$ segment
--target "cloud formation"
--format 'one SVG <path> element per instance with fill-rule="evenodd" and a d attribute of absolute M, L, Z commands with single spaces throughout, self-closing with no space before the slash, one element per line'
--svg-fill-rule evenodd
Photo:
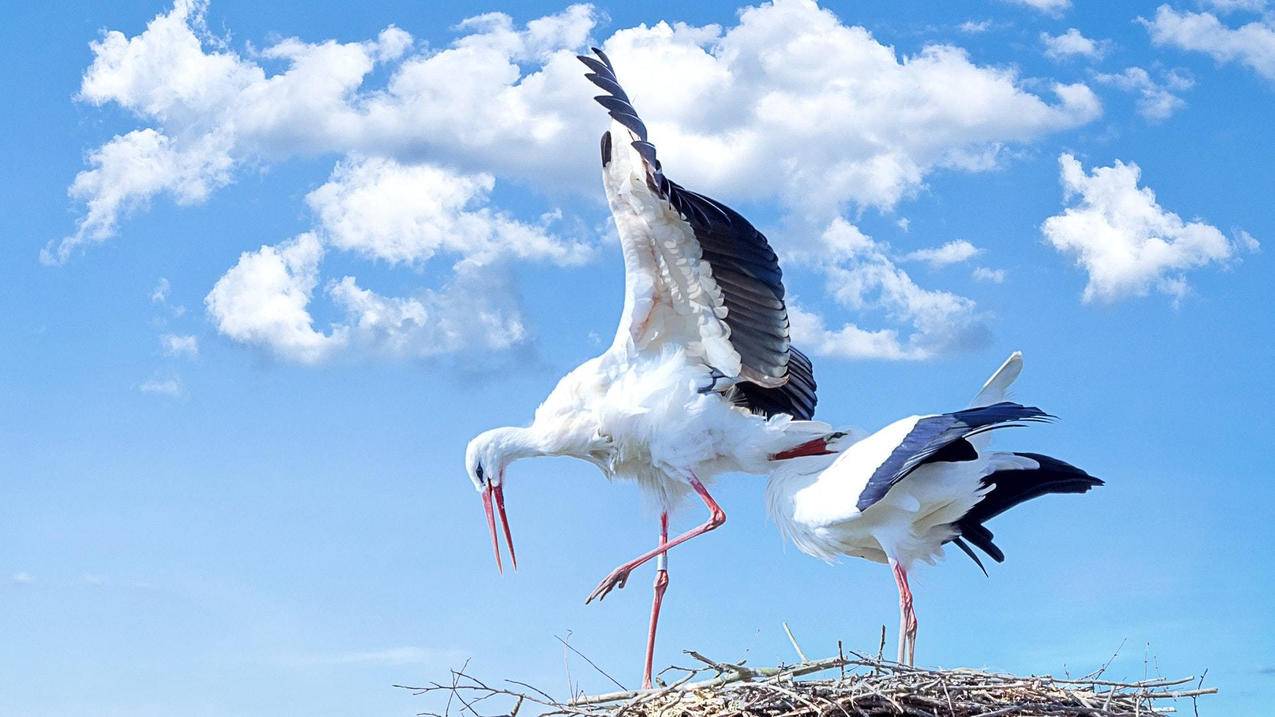
<path fill-rule="evenodd" d="M 945 243 L 941 247 L 916 250 L 903 255 L 902 259 L 906 261 L 916 261 L 926 263 L 932 268 L 937 268 L 966 261 L 981 253 L 980 249 L 966 240 L 956 240 Z"/>
<path fill-rule="evenodd" d="M 331 246 L 390 263 L 423 264 L 440 252 L 464 257 L 466 261 L 485 265 L 502 258 L 537 259 L 560 265 L 577 265 L 589 259 L 593 250 L 589 245 L 564 241 L 549 234 L 545 225 L 552 217 L 544 217 L 541 225 L 526 224 L 487 204 L 496 180 L 489 174 L 466 175 L 428 164 L 404 165 L 390 158 L 359 158 L 339 162 L 328 181 L 305 197 Z"/>
<path fill-rule="evenodd" d="M 1203 12 L 1178 11 L 1167 5 L 1160 5 L 1151 21 L 1139 18 L 1147 29 L 1154 44 L 1174 47 L 1185 50 L 1205 53 L 1220 63 L 1238 62 L 1270 81 L 1275 81 L 1275 27 L 1269 18 L 1258 19 L 1237 27 L 1232 27 L 1222 23 L 1213 13 Z M 1262 9 L 1247 2 L 1215 2 L 1211 4 L 1223 10 Z"/>
<path fill-rule="evenodd" d="M 1222 264 L 1237 257 L 1240 250 L 1255 251 L 1258 242 L 1242 230 L 1236 240 L 1228 240 L 1218 228 L 1200 221 L 1185 222 L 1176 214 L 1161 207 L 1152 189 L 1138 186 L 1141 170 L 1136 164 L 1117 161 L 1110 167 L 1096 167 L 1087 173 L 1075 157 L 1064 153 L 1059 159 L 1065 201 L 1075 202 L 1060 214 L 1047 218 L 1041 228 L 1046 240 L 1061 253 L 1071 256 L 1089 275 L 1083 294 L 1083 301 L 1111 302 L 1131 296 L 1143 296 L 1155 290 L 1180 300 L 1189 290 L 1185 272 L 1211 264 Z"/>
<path fill-rule="evenodd" d="M 860 359 L 921 360 L 982 345 L 989 335 L 985 316 L 979 312 L 973 300 L 949 292 L 923 289 L 891 259 L 888 247 L 862 233 L 857 227 L 842 219 L 836 219 L 822 234 L 820 251 L 793 257 L 798 262 L 814 266 L 823 272 L 828 290 L 839 305 L 859 316 L 873 316 L 908 327 L 903 331 L 894 328 L 864 329 L 858 323 L 848 322 L 837 328 L 828 328 L 824 319 L 793 302 L 789 309 L 794 343 L 817 355 Z"/>
<path fill-rule="evenodd" d="M 1187 90 L 1194 86 L 1194 79 L 1180 71 L 1172 71 L 1165 73 L 1163 83 L 1154 81 L 1144 68 L 1133 66 L 1115 74 L 1098 74 L 1094 76 L 1098 82 L 1114 86 L 1124 91 L 1137 93 L 1137 111 L 1145 118 L 1153 122 L 1164 120 L 1185 106 L 1186 102 L 1174 93 Z"/>
<path fill-rule="evenodd" d="M 591 259 L 591 245 L 553 232 L 555 211 L 527 221 L 491 203 L 496 185 L 505 180 L 548 196 L 599 195 L 595 137 L 607 123 L 574 55 L 594 40 L 600 15 L 591 5 L 574 5 L 519 26 L 505 13 L 489 13 L 461 21 L 450 45 L 424 47 L 395 25 L 362 42 L 308 41 L 288 36 L 258 51 L 239 52 L 205 28 L 206 1 L 178 0 L 136 36 L 110 30 L 96 43 L 77 98 L 90 105 L 123 107 L 143 125 L 94 149 L 69 192 L 84 209 L 73 233 L 47 246 L 42 257 L 60 264 L 87 246 L 116 236 L 124 216 L 161 197 L 183 204 L 201 203 L 241 174 L 301 156 L 333 156 L 337 162 L 327 183 L 306 195 L 315 220 L 311 233 L 245 253 L 208 295 L 207 306 L 220 332 L 237 341 L 266 347 L 290 361 L 317 362 L 355 345 L 398 346 L 389 334 L 429 335 L 407 327 L 423 316 L 435 322 L 450 290 L 446 285 L 399 298 L 368 295 L 355 279 L 328 282 L 327 297 L 350 315 L 325 329 L 316 329 L 307 305 L 322 282 L 319 265 L 326 252 L 341 251 L 416 270 L 443 255 L 454 264 L 450 284 L 476 280 L 461 274 L 461 265 L 498 267 L 517 258 L 569 267 Z M 742 10 L 733 27 L 661 23 L 618 29 L 601 40 L 650 128 L 670 176 L 690 187 L 731 201 L 771 202 L 807 224 L 808 243 L 842 214 L 869 206 L 889 210 L 918 191 L 934 170 L 984 171 L 998 166 L 1006 146 L 1085 124 L 1102 113 L 1089 86 L 1024 80 L 1012 68 L 978 65 L 960 47 L 935 43 L 907 56 L 807 0 L 780 0 Z M 493 298 L 493 323 L 508 338 L 521 323 L 512 294 Z M 1058 10 L 1067 3 L 1035 3 Z"/>
<path fill-rule="evenodd" d="M 1085 37 L 1078 29 L 1073 27 L 1058 35 L 1051 35 L 1045 32 L 1040 33 L 1041 40 L 1045 47 L 1045 55 L 1051 59 L 1058 60 L 1073 57 L 1084 57 L 1092 59 L 1100 59 L 1106 52 L 1106 43 L 1101 42 Z"/>

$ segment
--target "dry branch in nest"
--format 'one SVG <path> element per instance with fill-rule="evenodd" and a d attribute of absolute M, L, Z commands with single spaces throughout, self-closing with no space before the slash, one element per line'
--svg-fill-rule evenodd
<path fill-rule="evenodd" d="M 1197 697 L 1216 693 L 1216 688 L 1188 687 L 1195 677 L 1121 682 L 1101 679 L 1101 671 L 1080 679 L 998 674 L 966 669 L 936 670 L 911 667 L 855 654 L 768 668 L 753 668 L 740 664 L 717 662 L 692 651 L 687 653 L 701 665 L 693 668 L 671 667 L 660 674 L 675 676 L 668 684 L 652 690 L 617 692 L 594 696 L 576 695 L 563 702 L 527 684 L 508 680 L 498 685 L 488 684 L 458 669 L 449 682 L 406 688 L 420 694 L 447 695 L 444 711 L 419 713 L 431 717 L 515 717 L 534 707 L 535 714 L 575 717 L 869 717 L 906 715 L 920 717 L 1000 717 L 1033 715 L 1055 717 L 1139 717 L 1174 712 L 1181 701 L 1194 711 Z M 836 670 L 834 677 L 807 677 Z"/>

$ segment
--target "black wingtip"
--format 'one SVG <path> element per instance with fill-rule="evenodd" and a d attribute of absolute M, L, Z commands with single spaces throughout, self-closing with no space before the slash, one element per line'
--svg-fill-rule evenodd
<path fill-rule="evenodd" d="M 952 542 L 972 560 L 973 560 L 983 573 L 985 577 L 990 577 L 988 572 L 982 561 L 969 545 L 959 536 L 952 539 Z"/>
<path fill-rule="evenodd" d="M 598 47 L 590 47 L 591 51 L 613 72 L 614 72 L 613 66 L 607 55 Z"/>

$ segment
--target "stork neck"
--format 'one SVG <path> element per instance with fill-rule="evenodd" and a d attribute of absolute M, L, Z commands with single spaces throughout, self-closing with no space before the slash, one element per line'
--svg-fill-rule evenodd
<path fill-rule="evenodd" d="M 493 440 L 497 445 L 499 453 L 507 464 L 520 459 L 548 455 L 561 455 L 569 452 L 565 446 L 560 445 L 560 441 L 554 440 L 554 435 L 533 424 L 527 427 L 508 427 L 497 429 Z"/>

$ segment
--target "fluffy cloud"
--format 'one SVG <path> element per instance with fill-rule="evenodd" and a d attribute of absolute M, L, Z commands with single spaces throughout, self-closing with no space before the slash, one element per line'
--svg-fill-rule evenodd
<path fill-rule="evenodd" d="M 1045 56 L 1056 60 L 1079 56 L 1094 59 L 1102 58 L 1106 51 L 1106 44 L 1085 37 L 1078 29 L 1074 27 L 1059 35 L 1051 35 L 1042 31 L 1040 36 L 1045 48 Z"/>
<path fill-rule="evenodd" d="M 1134 92 L 1138 93 L 1137 110 L 1142 116 L 1151 121 L 1164 120 L 1185 106 L 1185 102 L 1173 92 L 1190 89 L 1194 84 L 1194 80 L 1182 72 L 1172 71 L 1165 74 L 1163 83 L 1156 82 L 1145 69 L 1134 66 L 1116 74 L 1096 74 L 1095 79 L 1099 82 L 1111 85 L 1127 92 Z"/>
<path fill-rule="evenodd" d="M 329 287 L 328 292 L 335 303 L 344 310 L 348 323 L 341 328 L 358 348 L 378 355 L 399 358 L 425 358 L 464 351 L 502 351 L 524 342 L 528 338 L 520 311 L 506 282 L 494 281 L 491 275 L 463 267 L 452 282 L 439 291 L 427 290 L 419 296 L 404 298 L 385 297 L 359 287 L 354 277 L 345 277 Z"/>
<path fill-rule="evenodd" d="M 865 235 L 856 227 L 840 218 L 832 222 L 821 237 L 822 251 L 794 257 L 797 261 L 816 265 L 825 275 L 829 292 L 840 305 L 860 315 L 879 314 L 889 321 L 909 326 L 905 335 L 893 328 L 865 329 L 854 323 L 847 323 L 838 328 L 828 328 L 821 317 L 793 302 L 790 311 L 793 342 L 818 355 L 848 358 L 869 358 L 899 360 L 919 360 L 977 346 L 989 335 L 983 318 L 972 300 L 948 292 L 923 289 L 890 258 L 888 248 Z"/>
<path fill-rule="evenodd" d="M 1088 283 L 1083 294 L 1083 300 L 1111 302 L 1132 295 L 1147 295 L 1152 289 L 1180 299 L 1189 289 L 1185 275 L 1186 270 L 1231 260 L 1240 249 L 1255 250 L 1258 243 L 1244 231 L 1236 241 L 1228 240 L 1216 227 L 1199 221 L 1185 222 L 1176 214 L 1160 207 L 1151 188 L 1139 187 L 1140 168 L 1117 160 L 1112 167 L 1095 167 L 1089 174 L 1071 154 L 1062 154 L 1059 159 L 1065 200 L 1079 202 L 1042 223 L 1042 232 L 1049 243 L 1060 252 L 1072 256 L 1088 273 Z"/>
<path fill-rule="evenodd" d="M 345 350 L 387 358 L 424 358 L 462 351 L 503 350 L 523 342 L 528 336 L 509 280 L 475 265 L 460 264 L 453 279 L 440 290 L 425 290 L 420 296 L 404 298 L 386 297 L 361 287 L 351 275 L 329 283 L 325 291 L 342 317 L 325 329 L 318 329 L 309 308 L 319 282 L 319 267 L 325 251 L 315 234 L 307 233 L 281 244 L 243 253 L 237 263 L 219 280 L 204 301 L 220 332 L 236 341 L 261 347 L 279 358 L 302 363 L 317 363 Z"/>
<path fill-rule="evenodd" d="M 465 175 L 427 164 L 403 165 L 391 159 L 368 158 L 339 162 L 329 181 L 309 194 L 306 199 L 333 246 L 392 263 L 421 264 L 440 252 L 461 255 L 471 262 L 486 264 L 503 257 L 546 260 L 561 265 L 580 264 L 591 256 L 589 245 L 565 242 L 547 233 L 545 227 L 524 223 L 486 205 L 495 181 L 490 174 Z"/>
<path fill-rule="evenodd" d="M 232 178 L 235 167 L 300 154 L 328 153 L 391 157 L 408 164 L 427 156 L 467 173 L 483 173 L 596 193 L 596 148 L 592 140 L 606 123 L 572 54 L 584 46 L 597 21 L 593 8 L 580 4 L 517 28 L 499 12 L 464 21 L 451 47 L 410 54 L 410 35 L 392 26 L 371 41 L 307 43 L 291 37 L 261 51 L 259 56 L 288 65 L 276 74 L 204 37 L 202 3 L 179 2 L 134 38 L 112 30 L 92 46 L 95 58 L 82 83 L 80 99 L 95 104 L 116 103 L 154 126 L 112 141 L 89 158 L 94 167 L 78 176 L 71 193 L 87 207 L 77 231 L 49 255 L 63 261 L 78 244 L 112 236 L 122 212 L 162 192 L 184 202 L 199 201 Z M 819 210 L 825 223 L 848 203 L 889 207 L 919 187 L 927 173 L 943 166 L 975 171 L 993 166 L 1001 146 L 1089 122 L 1101 112 L 1096 96 L 1084 85 L 1054 85 L 1055 105 L 1024 89 L 1013 70 L 975 65 L 961 48 L 932 44 L 909 58 L 806 0 L 784 0 L 744 10 L 736 27 L 657 24 L 619 30 L 604 42 L 670 165 L 670 174 L 698 189 L 751 198 L 780 199 L 789 209 Z M 378 62 L 391 65 L 386 87 L 365 87 L 364 81 Z"/>
<path fill-rule="evenodd" d="M 599 15 L 590 5 L 576 5 L 519 26 L 503 13 L 490 13 L 459 22 L 452 43 L 425 47 L 394 25 L 363 42 L 283 40 L 243 54 L 205 28 L 206 2 L 179 0 L 134 37 L 112 30 L 97 41 L 77 99 L 85 103 L 123 107 L 144 125 L 93 150 L 69 192 L 85 208 L 73 234 L 45 248 L 46 261 L 63 263 L 79 249 L 115 235 L 123 217 L 157 198 L 199 203 L 240 174 L 299 156 L 332 156 L 338 161 L 329 181 L 306 196 L 316 220 L 312 233 L 244 253 L 206 297 L 208 312 L 223 335 L 307 364 L 353 349 L 391 355 L 426 355 L 425 343 L 486 348 L 514 345 L 526 334 L 511 289 L 491 297 L 488 340 L 445 325 L 454 287 L 474 280 L 497 286 L 501 263 L 513 257 L 569 266 L 591 258 L 589 245 L 561 238 L 551 230 L 554 212 L 529 222 L 490 204 L 494 185 L 505 180 L 548 196 L 599 194 L 596 141 L 607 122 L 574 55 L 590 43 Z M 645 119 L 672 178 L 730 201 L 776 202 L 784 215 L 818 229 L 853 209 L 890 208 L 919 190 L 935 170 L 983 171 L 996 167 L 1006 147 L 1087 123 L 1102 113 L 1089 86 L 1025 80 L 1013 68 L 978 65 L 962 48 L 936 43 L 907 56 L 807 0 L 782 0 L 742 10 L 733 27 L 660 23 L 617 30 L 602 41 Z M 443 255 L 455 261 L 453 272 L 440 286 L 405 297 L 380 297 L 349 277 L 329 284 L 323 294 L 345 315 L 318 329 L 308 307 L 321 283 L 320 261 L 335 249 L 417 269 Z M 887 259 L 871 281 L 888 312 L 911 327 L 899 350 L 914 356 L 945 344 L 920 325 L 922 291 Z M 943 294 L 955 313 L 973 314 L 962 298 Z M 1067 5 L 1056 1 L 1031 3 L 1056 12 Z"/>
<path fill-rule="evenodd" d="M 1253 21 L 1235 28 L 1225 25 L 1212 13 L 1180 12 L 1166 5 L 1161 5 L 1152 20 L 1140 19 L 1149 31 L 1153 43 L 1207 54 L 1219 63 L 1240 62 L 1268 80 L 1275 81 L 1275 27 L 1266 19 Z"/>
<path fill-rule="evenodd" d="M 982 250 L 966 240 L 955 240 L 936 248 L 915 250 L 906 254 L 902 257 L 905 261 L 918 261 L 928 264 L 933 268 L 937 268 L 966 261 L 979 254 Z"/>
<path fill-rule="evenodd" d="M 146 128 L 115 137 L 87 155 L 92 168 L 78 173 L 68 192 L 71 197 L 84 203 L 85 211 L 74 233 L 56 242 L 51 242 L 41 251 L 41 261 L 55 265 L 65 262 L 77 247 L 88 242 L 99 242 L 114 236 L 119 218 L 126 212 L 140 207 L 157 194 L 167 194 L 179 204 L 193 204 L 205 200 L 212 190 L 230 182 L 230 160 L 221 137 L 214 135 L 200 137 L 187 144 L 178 143 L 154 129 Z"/>
<path fill-rule="evenodd" d="M 325 251 L 317 237 L 308 232 L 278 246 L 263 246 L 255 252 L 244 252 L 235 266 L 219 279 L 205 299 L 206 306 L 221 333 L 239 342 L 267 347 L 281 357 L 304 363 L 315 363 L 346 343 L 343 330 L 327 334 L 316 330 L 307 307 L 318 280 L 318 267 Z"/>

